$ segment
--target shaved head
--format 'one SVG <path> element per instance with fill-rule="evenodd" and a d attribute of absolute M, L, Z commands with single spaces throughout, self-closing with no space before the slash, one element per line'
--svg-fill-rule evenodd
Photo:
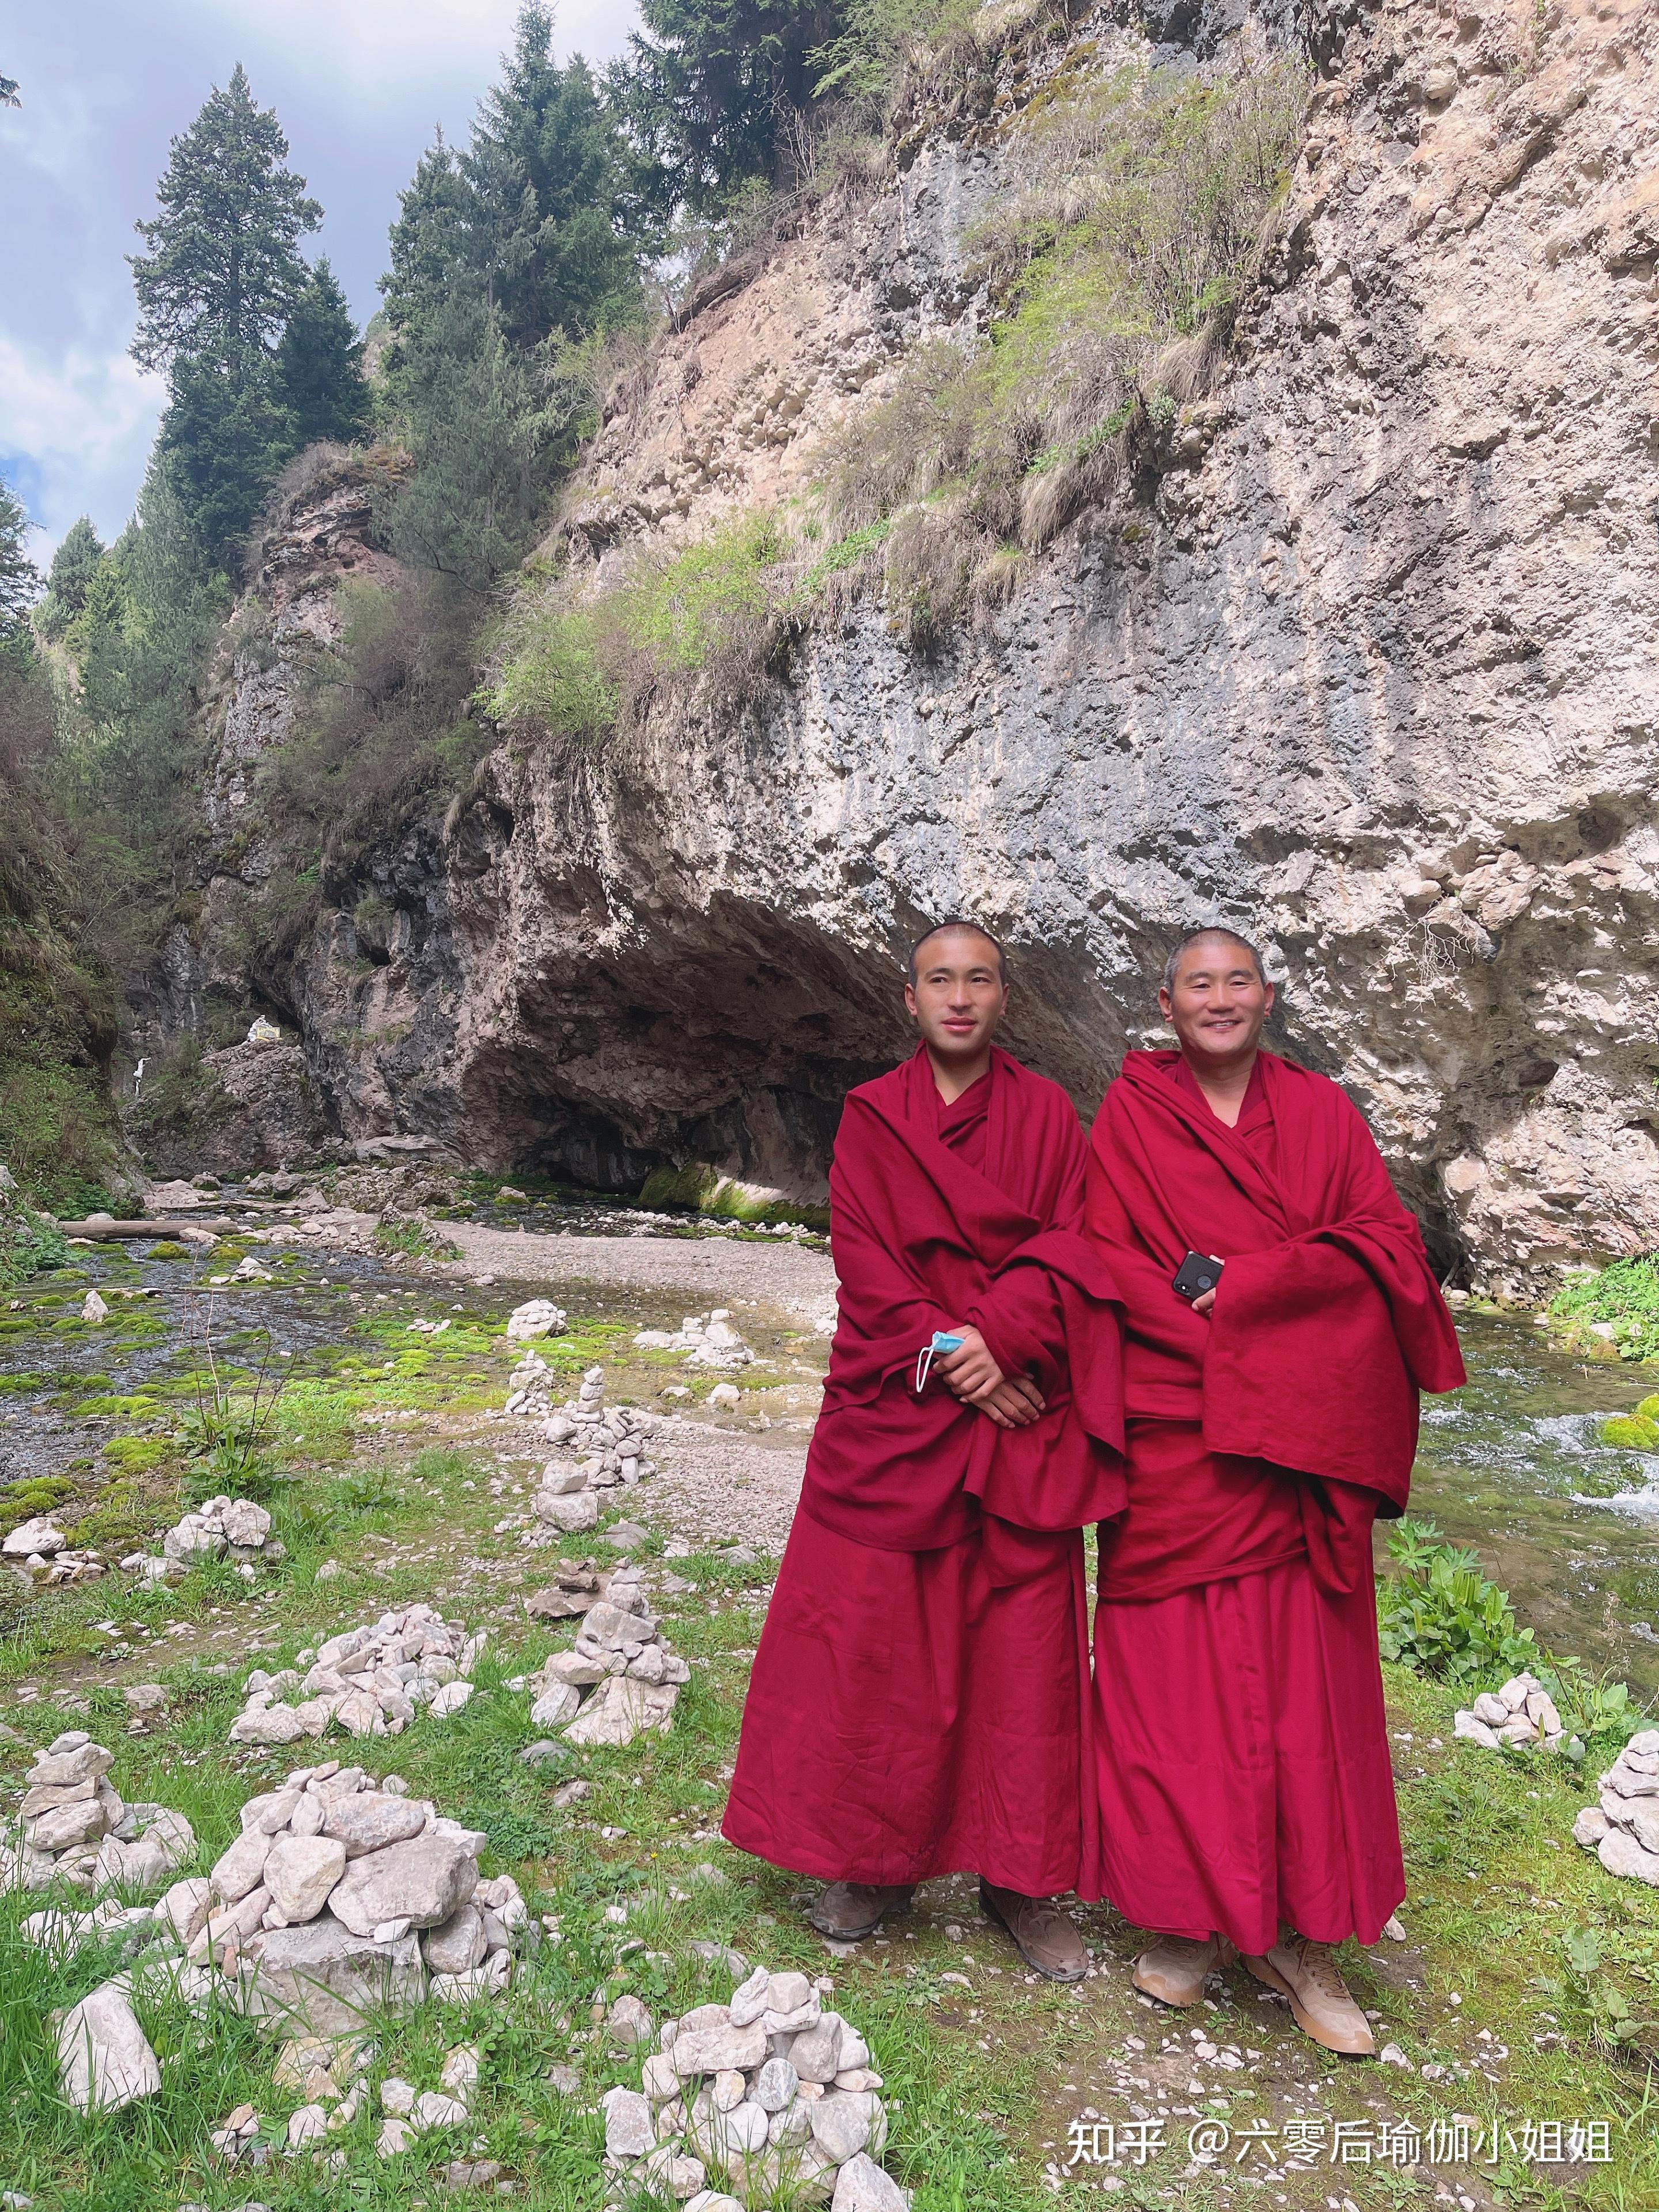
<path fill-rule="evenodd" d="M 1265 985 L 1267 981 L 1261 953 L 1250 940 L 1224 925 L 1209 925 L 1193 929 L 1183 933 L 1166 959 L 1162 981 L 1164 991 L 1172 990 L 1182 959 L 1189 950 L 1211 939 L 1228 944 L 1249 957 L 1259 981 Z"/>
<path fill-rule="evenodd" d="M 948 916 L 926 932 L 912 946 L 908 964 L 908 981 L 914 988 L 918 977 L 920 957 L 926 947 L 940 937 L 976 936 L 990 945 L 995 956 L 1000 980 L 1006 984 L 1006 962 L 1000 941 L 980 923 L 964 916 Z"/>

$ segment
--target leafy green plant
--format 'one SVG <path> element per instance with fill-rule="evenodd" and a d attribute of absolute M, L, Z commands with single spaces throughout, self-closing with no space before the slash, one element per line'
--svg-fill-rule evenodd
<path fill-rule="evenodd" d="M 1559 1291 L 1547 1310 L 1552 1319 L 1572 1327 L 1597 1329 L 1627 1359 L 1644 1360 L 1659 1357 L 1659 1254 L 1618 1260 L 1594 1274 L 1578 1277 Z"/>
<path fill-rule="evenodd" d="M 1379 1644 L 1383 1657 L 1435 1679 L 1469 1686 L 1534 1667 L 1541 1659 L 1532 1631 L 1520 1629 L 1510 1596 L 1485 1576 L 1474 1553 L 1444 1541 L 1434 1523 L 1402 1517 L 1390 1532 L 1388 1549 L 1395 1571 L 1378 1582 Z"/>

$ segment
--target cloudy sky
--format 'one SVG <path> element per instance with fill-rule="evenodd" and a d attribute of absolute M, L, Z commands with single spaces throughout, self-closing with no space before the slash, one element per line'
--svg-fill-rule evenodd
<path fill-rule="evenodd" d="M 159 378 L 141 374 L 125 355 L 135 318 L 125 254 L 136 249 L 133 221 L 149 215 L 171 138 L 186 128 L 208 93 L 243 62 L 259 105 L 276 106 L 290 143 L 290 160 L 326 212 L 308 252 L 327 252 L 362 322 L 374 311 L 395 200 L 437 123 L 459 138 L 509 40 L 518 0 L 58 0 L 52 6 L 7 0 L 0 7 L 0 73 L 19 80 L 22 108 L 0 110 L 0 465 L 40 528 L 36 556 L 47 552 L 77 514 L 88 512 L 106 541 L 130 514 L 163 398 Z M 563 0 L 556 12 L 556 49 L 603 61 L 621 50 L 635 12 L 631 0 Z"/>

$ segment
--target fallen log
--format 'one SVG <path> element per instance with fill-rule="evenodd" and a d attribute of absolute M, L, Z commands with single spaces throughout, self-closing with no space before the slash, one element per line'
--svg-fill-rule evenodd
<path fill-rule="evenodd" d="M 59 1221 L 55 1225 L 65 1237 L 79 1237 L 92 1241 L 151 1237 L 160 1238 L 176 1237 L 183 1229 L 204 1229 L 216 1236 L 234 1233 L 245 1225 L 227 1217 L 191 1216 L 155 1219 L 118 1220 L 107 1216 L 94 1216 L 80 1222 Z"/>

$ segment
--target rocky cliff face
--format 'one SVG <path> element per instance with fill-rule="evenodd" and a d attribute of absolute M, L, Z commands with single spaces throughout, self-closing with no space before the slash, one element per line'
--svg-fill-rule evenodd
<path fill-rule="evenodd" d="M 867 598 L 814 630 L 752 711 L 651 715 L 610 747 L 502 746 L 464 799 L 375 860 L 373 884 L 393 918 L 368 980 L 349 915 L 333 915 L 295 972 L 312 1070 L 349 1136 L 404 1127 L 495 1163 L 539 1161 L 613 1183 L 665 1159 L 706 1158 L 761 1187 L 817 1192 L 842 1090 L 904 1048 L 895 959 L 927 917 L 966 908 L 1009 937 L 1016 980 L 1010 1042 L 1091 1109 L 1121 1051 L 1156 1034 L 1155 975 L 1173 933 L 1219 915 L 1267 942 L 1282 979 L 1279 1042 L 1344 1082 L 1368 1113 L 1440 1249 L 1498 1288 L 1555 1265 L 1659 1243 L 1655 780 L 1659 577 L 1653 384 L 1659 220 L 1655 9 L 1634 0 L 1446 7 L 1406 0 L 1344 28 L 1334 15 L 1304 20 L 1319 79 L 1283 222 L 1222 385 L 1176 428 L 1163 468 L 1060 534 L 1008 605 L 923 658 Z M 598 438 L 565 520 L 574 553 L 600 573 L 629 546 L 695 539 L 734 507 L 785 499 L 808 479 L 837 425 L 879 400 L 919 343 L 975 341 L 988 310 L 964 237 L 1000 189 L 1011 120 L 1079 40 L 1137 42 L 1095 20 L 1005 71 L 994 98 L 907 132 L 862 211 L 826 210 L 669 336 Z M 246 686 L 233 701 L 224 792 L 252 726 Z M 1166 52 L 1219 36 L 1169 22 Z"/>

